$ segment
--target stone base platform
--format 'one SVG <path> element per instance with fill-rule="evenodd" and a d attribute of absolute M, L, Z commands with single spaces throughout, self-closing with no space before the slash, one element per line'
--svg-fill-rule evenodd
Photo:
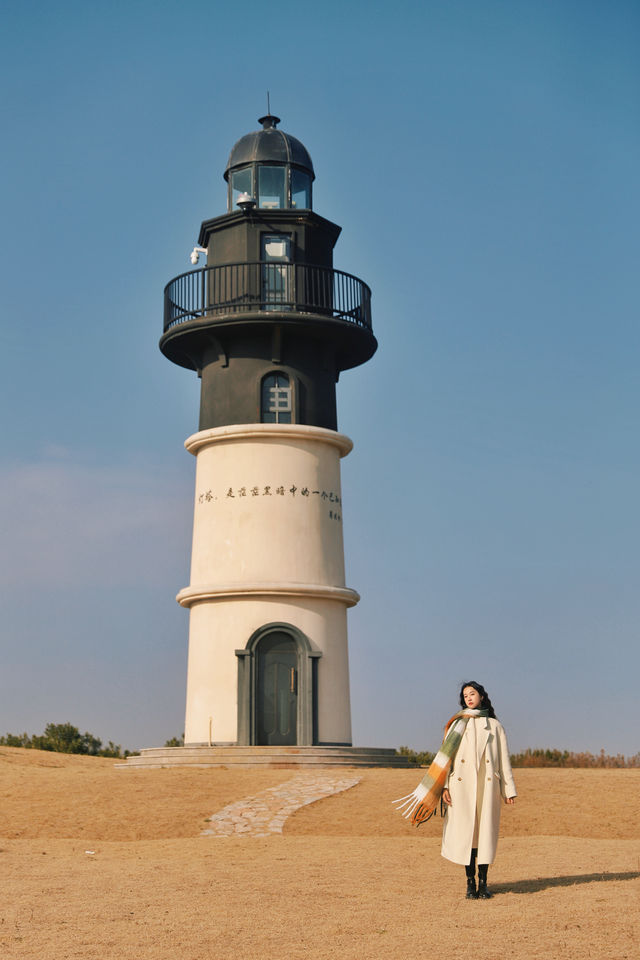
<path fill-rule="evenodd" d="M 174 767 L 226 767 L 231 766 L 285 768 L 352 767 L 409 767 L 407 758 L 399 755 L 391 748 L 336 747 L 326 746 L 206 746 L 193 746 L 153 748 L 142 749 L 140 755 L 128 757 L 125 762 L 115 765 L 121 769 L 143 768 L 150 769 Z"/>

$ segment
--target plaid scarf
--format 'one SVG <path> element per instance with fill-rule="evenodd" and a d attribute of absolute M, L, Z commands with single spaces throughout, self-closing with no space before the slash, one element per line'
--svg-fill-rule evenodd
<path fill-rule="evenodd" d="M 473 717 L 488 717 L 488 710 L 465 709 L 452 716 L 445 728 L 445 735 L 441 746 L 420 784 L 408 795 L 392 802 L 399 805 L 397 809 L 404 818 L 412 817 L 412 824 L 418 826 L 429 819 L 436 811 L 438 802 L 445 787 L 448 776 L 469 719 Z"/>

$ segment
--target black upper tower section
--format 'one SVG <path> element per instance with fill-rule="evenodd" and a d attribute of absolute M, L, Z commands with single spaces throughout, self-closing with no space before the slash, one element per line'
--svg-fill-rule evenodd
<path fill-rule="evenodd" d="M 312 211 L 312 184 L 315 177 L 310 154 L 299 140 L 277 129 L 278 118 L 270 115 L 261 118 L 262 129 L 245 135 L 233 146 L 224 176 L 228 184 L 228 213 L 202 223 L 198 243 L 207 253 L 207 266 L 178 276 L 165 287 L 164 331 L 159 348 L 172 362 L 197 371 L 202 379 L 199 429 L 260 422 L 299 423 L 337 429 L 335 387 L 340 371 L 365 363 L 378 347 L 371 327 L 370 288 L 358 278 L 333 269 L 333 250 L 341 228 Z"/>

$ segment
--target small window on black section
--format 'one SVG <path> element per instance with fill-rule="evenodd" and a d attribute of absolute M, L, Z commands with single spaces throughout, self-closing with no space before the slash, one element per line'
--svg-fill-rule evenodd
<path fill-rule="evenodd" d="M 285 373 L 274 373 L 264 377 L 262 383 L 261 412 L 261 421 L 265 423 L 283 423 L 290 424 L 292 420 L 292 393 L 289 378 Z"/>

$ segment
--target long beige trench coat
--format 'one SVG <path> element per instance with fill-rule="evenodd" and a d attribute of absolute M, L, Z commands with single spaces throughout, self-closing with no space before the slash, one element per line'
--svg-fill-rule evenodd
<path fill-rule="evenodd" d="M 502 725 L 496 719 L 477 717 L 468 722 L 447 781 L 452 803 L 447 807 L 442 840 L 442 856 L 453 862 L 464 865 L 470 862 L 472 847 L 478 847 L 477 864 L 493 864 L 497 847 L 502 800 L 517 796 L 511 769 L 507 739 Z"/>

